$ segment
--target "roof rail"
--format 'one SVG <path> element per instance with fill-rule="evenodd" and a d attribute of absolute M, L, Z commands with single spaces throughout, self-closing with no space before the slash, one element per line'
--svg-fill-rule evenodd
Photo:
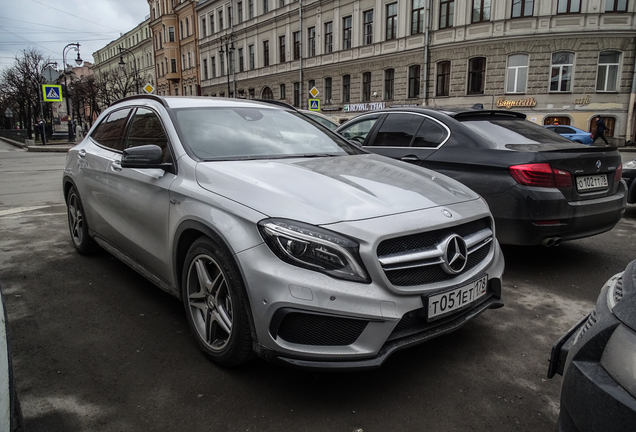
<path fill-rule="evenodd" d="M 141 95 L 143 94 L 137 94 L 139 95 L 134 95 L 125 97 L 117 101 L 113 102 L 110 106 L 113 106 L 120 103 L 132 100 L 141 99 L 151 99 L 156 101 L 160 103 L 168 109 L 168 105 L 164 98 L 161 97 L 157 95 L 149 94 Z"/>
<path fill-rule="evenodd" d="M 255 101 L 260 102 L 266 103 L 279 106 L 297 111 L 298 109 L 292 105 L 278 100 L 264 99 L 254 99 Z"/>

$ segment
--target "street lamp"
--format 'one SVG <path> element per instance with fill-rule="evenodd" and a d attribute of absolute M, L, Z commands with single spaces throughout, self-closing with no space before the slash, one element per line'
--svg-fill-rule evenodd
<path fill-rule="evenodd" d="M 125 52 L 133 56 L 133 68 L 135 84 L 136 89 L 136 93 L 139 94 L 139 75 L 138 70 L 136 64 L 136 62 L 134 62 L 134 54 L 128 49 L 118 46 L 118 48 L 120 55 L 120 61 L 117 65 L 121 68 L 120 69 L 124 70 L 126 63 L 124 62 L 122 52 Z"/>
<path fill-rule="evenodd" d="M 221 48 L 219 51 L 220 55 L 226 54 L 227 58 L 227 94 L 230 98 L 230 72 L 233 71 L 233 64 L 231 64 L 231 54 L 235 49 L 233 43 L 235 37 L 233 33 L 228 34 L 220 37 Z M 232 97 L 237 97 L 234 93 Z M 225 50 L 223 49 L 223 45 L 225 45 Z"/>
<path fill-rule="evenodd" d="M 66 68 L 66 63 L 65 58 L 68 49 L 74 49 L 77 53 L 77 57 L 75 61 L 78 67 L 81 65 L 83 61 L 80 56 L 79 48 L 81 44 L 77 43 L 69 43 L 63 50 L 63 56 L 64 78 L 64 82 L 66 90 L 66 102 L 67 116 L 71 116 L 68 121 L 68 138 L 70 142 L 74 141 L 74 135 L 73 124 L 71 119 L 73 115 L 70 109 L 69 100 L 69 93 L 67 85 Z"/>
<path fill-rule="evenodd" d="M 43 109 L 43 98 L 42 89 L 40 88 L 38 93 L 40 94 L 39 100 L 40 112 L 40 116 L 41 120 L 44 124 L 43 130 L 41 132 L 42 137 L 41 137 L 43 145 L 46 146 L 46 122 L 44 118 Z M 49 65 L 53 65 L 57 70 L 57 62 L 49 62 L 42 67 L 40 72 L 40 76 L 42 76 L 44 71 Z"/>

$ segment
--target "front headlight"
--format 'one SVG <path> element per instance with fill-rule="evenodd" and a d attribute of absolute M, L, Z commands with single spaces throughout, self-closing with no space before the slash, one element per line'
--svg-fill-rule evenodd
<path fill-rule="evenodd" d="M 625 162 L 622 165 L 623 170 L 628 169 L 636 169 L 636 159 L 634 160 Z"/>
<path fill-rule="evenodd" d="M 632 396 L 636 397 L 636 333 L 622 324 L 616 327 L 605 348 L 601 360 L 601 364 L 611 377 Z"/>
<path fill-rule="evenodd" d="M 321 272 L 334 277 L 357 282 L 369 283 L 370 279 L 359 258 L 359 244 L 355 241 L 325 229 L 300 222 L 282 219 L 266 219 L 258 223 L 259 229 L 265 241 L 272 251 L 282 260 L 290 264 L 311 270 Z"/>

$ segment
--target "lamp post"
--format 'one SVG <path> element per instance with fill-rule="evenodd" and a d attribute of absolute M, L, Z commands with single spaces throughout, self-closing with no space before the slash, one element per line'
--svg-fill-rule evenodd
<path fill-rule="evenodd" d="M 40 86 L 39 90 L 40 98 L 39 96 L 40 116 L 42 122 L 43 122 L 44 126 L 41 132 L 42 137 L 41 137 L 43 145 L 46 146 L 46 122 L 44 118 L 43 109 L 43 98 L 42 89 Z M 40 76 L 42 76 L 45 68 L 50 65 L 54 65 L 57 70 L 57 62 L 49 62 L 42 67 L 40 72 Z"/>
<path fill-rule="evenodd" d="M 226 54 L 227 62 L 227 94 L 230 98 L 230 74 L 233 69 L 233 64 L 231 62 L 231 54 L 235 49 L 233 43 L 235 37 L 233 33 L 228 34 L 220 37 L 221 48 L 219 52 L 221 55 Z M 237 97 L 234 93 L 232 97 Z M 223 49 L 223 45 L 225 46 L 225 50 Z"/>
<path fill-rule="evenodd" d="M 134 78 L 135 82 L 136 94 L 139 94 L 139 78 L 138 69 L 135 61 L 134 60 L 134 54 L 128 49 L 118 46 L 118 48 L 120 55 L 120 61 L 118 64 L 120 68 L 120 69 L 124 70 L 126 63 L 124 62 L 122 52 L 126 52 L 128 55 L 132 55 L 133 57 L 133 66 Z"/>
<path fill-rule="evenodd" d="M 69 93 L 67 85 L 66 68 L 66 64 L 65 57 L 67 53 L 67 50 L 74 49 L 77 53 L 77 58 L 74 60 L 79 67 L 82 64 L 83 60 L 81 59 L 79 50 L 80 44 L 78 43 L 69 43 L 63 50 L 63 56 L 64 78 L 64 82 L 66 90 L 66 102 L 67 116 L 70 116 L 68 122 L 68 138 L 70 142 L 74 141 L 74 135 L 73 124 L 71 118 L 73 117 L 72 113 L 70 109 L 69 98 Z"/>

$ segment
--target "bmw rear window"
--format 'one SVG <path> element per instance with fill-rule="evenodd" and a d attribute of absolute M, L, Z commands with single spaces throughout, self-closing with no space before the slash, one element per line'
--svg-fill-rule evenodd
<path fill-rule="evenodd" d="M 522 144 L 571 143 L 571 141 L 551 131 L 529 121 L 513 119 L 486 119 L 484 120 L 472 120 L 462 121 L 461 123 L 480 136 L 502 148 L 507 145 Z"/>

